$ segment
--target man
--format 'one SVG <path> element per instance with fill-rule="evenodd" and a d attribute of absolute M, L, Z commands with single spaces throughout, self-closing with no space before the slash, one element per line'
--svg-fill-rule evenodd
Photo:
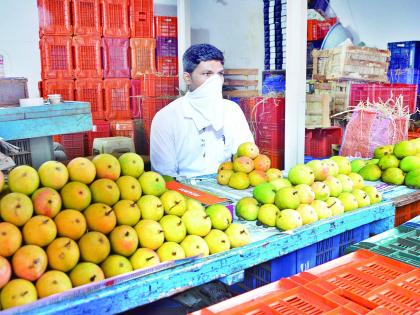
<path fill-rule="evenodd" d="M 224 65 L 224 57 L 222 52 L 214 46 L 207 44 L 192 45 L 183 55 L 184 79 L 188 88 L 186 95 L 174 101 L 158 112 L 153 119 L 151 129 L 150 153 L 152 169 L 162 174 L 174 177 L 191 177 L 215 173 L 220 163 L 229 160 L 236 151 L 238 146 L 244 142 L 254 142 L 253 137 L 243 113 L 237 104 L 222 97 L 222 93 Z"/>

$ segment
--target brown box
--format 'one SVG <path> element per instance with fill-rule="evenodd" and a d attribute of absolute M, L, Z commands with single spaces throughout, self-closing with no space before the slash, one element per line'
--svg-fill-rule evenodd
<path fill-rule="evenodd" d="M 27 82 L 27 78 L 0 78 L 0 107 L 15 107 L 19 106 L 19 99 L 28 98 Z"/>

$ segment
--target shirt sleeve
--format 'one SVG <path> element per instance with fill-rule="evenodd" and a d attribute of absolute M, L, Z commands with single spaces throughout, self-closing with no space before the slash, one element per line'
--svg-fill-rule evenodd
<path fill-rule="evenodd" d="M 164 113 L 158 112 L 153 119 L 151 127 L 150 146 L 150 155 L 152 170 L 164 175 L 175 177 L 177 176 L 177 161 L 176 156 L 174 139 L 169 119 L 166 119 Z"/>
<path fill-rule="evenodd" d="M 235 134 L 233 143 L 233 147 L 234 152 L 231 154 L 235 154 L 237 149 L 239 145 L 245 142 L 250 142 L 255 143 L 254 138 L 247 121 L 243 112 L 240 108 L 236 103 L 232 102 L 232 109 L 234 113 L 233 117 L 235 117 L 235 129 L 234 127 Z"/>

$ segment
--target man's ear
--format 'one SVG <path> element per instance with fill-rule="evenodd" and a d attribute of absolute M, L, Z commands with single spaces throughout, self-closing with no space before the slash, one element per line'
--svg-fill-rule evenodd
<path fill-rule="evenodd" d="M 183 74 L 183 78 L 186 84 L 186 85 L 190 85 L 191 83 L 191 76 L 188 72 L 184 72 Z"/>

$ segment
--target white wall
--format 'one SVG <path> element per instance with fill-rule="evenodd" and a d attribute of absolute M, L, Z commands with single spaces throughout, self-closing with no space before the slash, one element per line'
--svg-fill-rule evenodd
<path fill-rule="evenodd" d="M 36 0 L 0 0 L 0 54 L 4 55 L 5 69 L 6 76 L 23 77 L 28 78 L 29 96 L 34 97 L 39 95 L 38 88 L 38 83 L 41 79 L 40 73 L 41 69 L 40 62 L 39 39 L 38 31 L 39 27 L 38 14 Z"/>
<path fill-rule="evenodd" d="M 191 43 L 209 43 L 217 47 L 225 53 L 225 68 L 253 68 L 264 69 L 264 37 L 263 14 L 263 0 L 191 0 Z"/>
<path fill-rule="evenodd" d="M 348 27 L 352 32 L 355 39 L 355 43 L 362 41 L 368 46 L 380 48 L 387 48 L 387 42 L 416 40 L 420 40 L 420 0 L 330 0 L 330 4 L 344 26 Z"/>

